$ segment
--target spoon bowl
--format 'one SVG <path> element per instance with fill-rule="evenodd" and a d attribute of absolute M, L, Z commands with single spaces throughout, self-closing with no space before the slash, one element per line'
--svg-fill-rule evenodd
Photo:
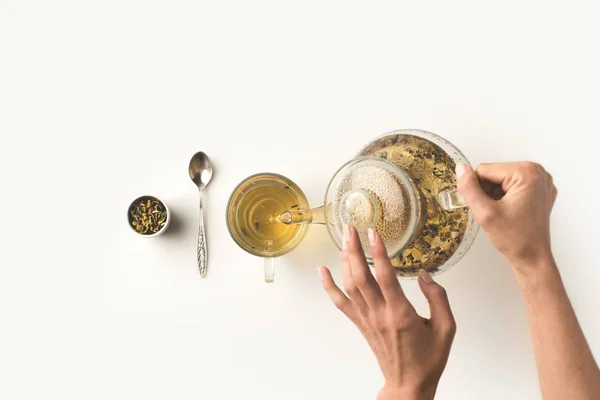
<path fill-rule="evenodd" d="M 213 169 L 212 163 L 210 159 L 205 153 L 200 151 L 195 154 L 191 159 L 189 165 L 189 175 L 191 179 L 196 185 L 199 189 L 205 187 L 210 181 L 212 179 Z"/>

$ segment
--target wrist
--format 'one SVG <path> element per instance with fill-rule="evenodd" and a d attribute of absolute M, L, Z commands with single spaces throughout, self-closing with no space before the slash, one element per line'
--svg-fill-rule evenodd
<path fill-rule="evenodd" d="M 436 386 L 430 387 L 416 388 L 400 387 L 395 387 L 386 385 L 379 393 L 377 400 L 433 400 L 435 395 L 436 390 Z"/>
<path fill-rule="evenodd" d="M 554 286 L 555 282 L 560 281 L 560 275 L 552 254 L 551 253 L 529 260 L 511 260 L 515 277 L 522 291 L 529 292 L 535 292 L 541 290 L 550 286 Z"/>
<path fill-rule="evenodd" d="M 505 255 L 513 267 L 514 271 L 523 274 L 552 266 L 555 265 L 554 258 L 551 250 L 546 248 L 538 251 L 529 251 L 525 253 L 513 254 L 505 254 Z"/>

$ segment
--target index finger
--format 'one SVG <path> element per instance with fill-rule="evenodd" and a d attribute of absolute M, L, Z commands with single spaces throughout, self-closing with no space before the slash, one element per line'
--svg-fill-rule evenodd
<path fill-rule="evenodd" d="M 376 308 L 382 305 L 384 299 L 380 288 L 372 274 L 367 263 L 360 240 L 358 232 L 353 225 L 346 225 L 345 230 L 347 250 L 349 256 L 352 279 L 367 304 L 370 308 Z"/>
<path fill-rule="evenodd" d="M 384 297 L 387 302 L 400 303 L 409 303 L 403 291 L 389 258 L 384 244 L 379 234 L 374 229 L 369 229 L 368 233 L 371 255 L 374 263 L 376 279 L 380 287 Z"/>
<path fill-rule="evenodd" d="M 512 162 L 508 163 L 484 163 L 477 165 L 476 172 L 479 177 L 493 183 L 500 184 L 509 177 L 515 174 L 518 170 L 520 163 L 516 162 Z"/>
<path fill-rule="evenodd" d="M 509 163 L 482 163 L 476 168 L 476 172 L 479 178 L 500 185 L 505 192 L 517 182 L 520 177 L 530 170 L 538 170 L 543 171 L 543 167 L 538 164 L 531 162 L 511 162 Z"/>

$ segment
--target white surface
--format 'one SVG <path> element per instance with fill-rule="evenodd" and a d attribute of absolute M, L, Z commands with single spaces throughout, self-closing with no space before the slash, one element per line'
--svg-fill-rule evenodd
<path fill-rule="evenodd" d="M 552 172 L 560 192 L 553 217 L 555 252 L 577 313 L 596 356 L 600 351 L 598 240 L 599 220 L 594 204 L 598 196 L 598 150 L 585 140 L 598 134 L 599 63 L 596 49 L 600 33 L 593 2 L 571 1 L 564 8 L 542 1 L 364 2 L 198 1 L 0 1 L 0 113 L 2 196 L 0 396 L 5 399 L 372 399 L 383 382 L 374 359 L 360 335 L 330 303 L 320 287 L 316 266 L 325 263 L 341 278 L 338 255 L 322 227 L 312 227 L 302 247 L 277 262 L 276 283 L 270 286 L 262 283 L 262 262 L 238 249 L 227 233 L 224 216 L 227 199 L 235 184 L 252 173 L 269 170 L 289 176 L 304 189 L 313 205 L 320 203 L 330 175 L 374 136 L 397 128 L 421 128 L 441 134 L 456 144 L 474 162 L 531 159 L 541 162 Z M 438 278 L 449 292 L 459 328 L 450 359 L 438 391 L 438 399 L 531 399 L 540 397 L 522 300 L 507 265 L 481 233 L 470 253 L 458 265 Z M 206 198 L 210 266 L 207 278 L 200 281 L 195 261 L 197 192 L 187 175 L 187 162 L 197 149 L 211 155 L 217 168 Z M 125 224 L 125 208 L 134 197 L 148 193 L 165 198 L 176 216 L 167 235 L 147 240 L 135 236 Z M 420 312 L 427 313 L 426 304 L 414 281 L 402 285 Z"/>

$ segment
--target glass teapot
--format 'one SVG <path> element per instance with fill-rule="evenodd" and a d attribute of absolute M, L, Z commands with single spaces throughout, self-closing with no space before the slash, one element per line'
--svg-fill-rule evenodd
<path fill-rule="evenodd" d="M 433 274 L 446 270 L 460 259 L 473 243 L 478 227 L 456 187 L 455 164 L 467 161 L 465 156 L 453 145 L 439 136 L 422 130 L 399 130 L 382 135 L 365 146 L 356 157 L 345 164 L 335 173 L 327 188 L 323 206 L 310 210 L 306 197 L 299 187 L 287 178 L 274 174 L 258 174 L 247 179 L 234 190 L 228 205 L 228 225 L 230 233 L 238 245 L 250 253 L 265 257 L 265 281 L 273 282 L 274 270 L 272 258 L 290 252 L 304 238 L 306 224 L 324 224 L 336 246 L 342 248 L 343 224 L 352 224 L 357 228 L 368 263 L 372 264 L 367 235 L 368 228 L 376 230 L 382 238 L 397 275 L 401 277 L 414 277 L 422 267 Z M 252 203 L 249 198 L 261 199 Z"/>

